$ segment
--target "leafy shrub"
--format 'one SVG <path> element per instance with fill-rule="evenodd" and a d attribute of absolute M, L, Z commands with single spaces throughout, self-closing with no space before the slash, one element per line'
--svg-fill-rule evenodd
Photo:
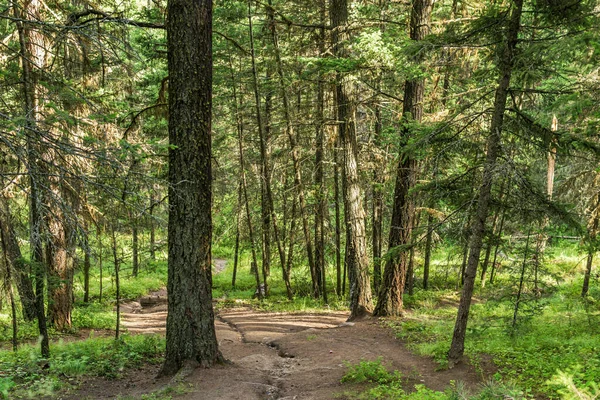
<path fill-rule="evenodd" d="M 397 371 L 391 374 L 382 363 L 382 359 L 380 358 L 376 361 L 362 361 L 356 365 L 346 364 L 348 370 L 341 380 L 342 383 L 348 382 L 357 383 L 367 382 L 384 384 L 399 381 L 401 377 L 400 373 Z"/>

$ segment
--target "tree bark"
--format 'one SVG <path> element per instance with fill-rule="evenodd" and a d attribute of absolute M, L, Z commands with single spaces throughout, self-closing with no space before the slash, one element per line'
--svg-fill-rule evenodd
<path fill-rule="evenodd" d="M 400 148 L 400 160 L 397 167 L 392 216 L 389 238 L 389 250 L 390 256 L 385 266 L 383 280 L 379 293 L 378 302 L 373 315 L 380 316 L 398 316 L 402 314 L 403 304 L 402 299 L 407 272 L 411 257 L 410 247 L 412 240 L 412 233 L 414 218 L 414 200 L 409 192 L 415 185 L 417 169 L 417 160 L 409 153 L 411 149 Z M 406 81 L 405 86 L 402 118 L 404 125 L 402 129 L 400 140 L 403 146 L 407 146 L 414 135 L 411 131 L 410 125 L 413 121 L 420 124 L 423 114 L 423 102 L 425 85 L 424 78 Z M 429 26 L 434 0 L 414 0 L 412 4 L 410 30 L 410 38 L 415 41 L 423 40 L 429 32 Z M 422 61 L 418 57 L 416 61 Z"/>
<path fill-rule="evenodd" d="M 517 47 L 523 4 L 523 0 L 515 0 L 513 4 L 506 33 L 506 41 L 499 45 L 500 54 L 499 67 L 500 74 L 496 91 L 492 118 L 489 135 L 487 139 L 487 152 L 481 184 L 479 191 L 479 197 L 476 216 L 473 225 L 469 256 L 462 293 L 457 315 L 451 346 L 448 354 L 449 366 L 451 367 L 460 361 L 464 353 L 464 343 L 471 301 L 483 238 L 491 195 L 491 191 L 496 163 L 501 147 L 503 123 L 506 104 L 512 72 L 515 61 L 515 51 Z"/>
<path fill-rule="evenodd" d="M 358 147 L 355 128 L 355 106 L 352 97 L 352 86 L 351 77 L 338 72 L 336 82 L 336 95 L 337 117 L 343 155 L 342 184 L 346 230 L 346 261 L 350 279 L 350 320 L 362 317 L 372 312 L 373 308 L 368 267 L 365 227 L 364 222 L 365 218 L 358 172 Z M 348 28 L 348 0 L 331 0 L 330 5 L 330 15 L 332 24 L 333 54 L 339 58 L 346 58 L 350 55 L 346 45 L 349 39 Z"/>
<path fill-rule="evenodd" d="M 208 367 L 223 359 L 218 347 L 215 331 L 212 298 L 211 245 L 212 237 L 212 216 L 211 120 L 212 100 L 212 0 L 168 0 L 167 36 L 169 84 L 169 139 L 170 143 L 169 158 L 168 285 L 168 308 L 165 361 L 159 375 L 172 375 L 185 365 Z"/>

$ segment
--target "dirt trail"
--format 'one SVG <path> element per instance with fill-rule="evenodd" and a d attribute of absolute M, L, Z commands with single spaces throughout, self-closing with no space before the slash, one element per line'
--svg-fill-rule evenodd
<path fill-rule="evenodd" d="M 182 385 L 185 389 L 183 394 L 173 396 L 177 399 L 238 399 L 242 400 L 263 399 L 296 400 L 346 398 L 344 392 L 358 392 L 362 387 L 339 383 L 347 368 L 347 363 L 355 364 L 362 360 L 376 360 L 380 357 L 389 370 L 399 370 L 404 378 L 407 391 L 417 384 L 424 384 L 431 389 L 444 390 L 452 380 L 462 382 L 473 389 L 482 379 L 472 367 L 463 365 L 444 371 L 436 371 L 437 366 L 432 360 L 413 354 L 374 318 L 354 323 L 345 323 L 348 313 L 312 314 L 261 313 L 248 308 L 234 308 L 219 311 L 215 323 L 220 349 L 231 364 L 196 370 L 183 381 Z M 153 366 L 137 371 L 132 371 L 122 381 L 91 380 L 72 398 L 114 398 L 118 396 L 138 398 L 143 394 L 156 391 L 168 384 L 168 380 L 154 380 L 159 367 Z M 128 304 L 123 315 L 123 325 L 131 333 L 164 333 L 166 314 L 166 296 L 158 292 L 149 296 L 155 300 L 141 299 L 139 306 Z"/>

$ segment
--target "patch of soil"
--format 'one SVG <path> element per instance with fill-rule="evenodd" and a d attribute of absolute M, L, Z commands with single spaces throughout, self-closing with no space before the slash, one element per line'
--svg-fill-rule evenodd
<path fill-rule="evenodd" d="M 433 390 L 444 390 L 453 381 L 462 381 L 467 387 L 475 388 L 482 379 L 472 366 L 461 364 L 451 370 L 437 371 L 437 365 L 433 360 L 412 354 L 387 328 L 381 327 L 375 318 L 353 323 L 346 323 L 347 313 L 312 314 L 261 313 L 248 308 L 235 308 L 220 311 L 215 322 L 220 349 L 230 364 L 195 370 L 184 381 L 185 393 L 174 396 L 178 399 L 287 399 L 343 399 L 345 391 L 359 391 L 364 387 L 339 383 L 348 368 L 346 363 L 355 364 L 363 360 L 381 360 L 389 369 L 401 371 L 407 391 L 416 384 L 424 384 Z M 129 371 L 123 380 L 112 381 L 96 378 L 84 383 L 72 399 L 106 399 L 124 396 L 138 397 L 145 393 L 155 392 L 169 383 L 169 379 L 155 380 L 158 366 L 150 366 L 138 371 Z M 165 310 L 153 312 L 143 309 L 140 313 L 122 315 L 124 324 L 131 333 L 164 333 Z"/>
<path fill-rule="evenodd" d="M 423 384 L 434 390 L 443 390 L 449 386 L 451 381 L 460 381 L 473 390 L 483 379 L 495 372 L 490 359 L 479 360 L 479 370 L 492 372 L 481 377 L 472 365 L 460 364 L 449 370 L 438 371 L 438 366 L 433 360 L 413 354 L 386 328 L 381 326 L 377 319 L 369 318 L 354 323 L 346 322 L 348 313 L 308 314 L 269 313 L 257 312 L 249 308 L 222 309 L 217 315 L 215 326 L 221 352 L 230 363 L 207 369 L 196 369 L 180 383 L 174 383 L 167 378 L 156 379 L 160 366 L 146 366 L 140 370 L 124 371 L 124 379 L 111 381 L 101 378 L 91 378 L 84 381 L 78 390 L 63 398 L 76 400 L 87 399 L 111 399 L 123 396 L 138 398 L 147 393 L 153 393 L 168 386 L 183 386 L 185 394 L 172 394 L 176 399 L 271 400 L 345 399 L 344 392 L 360 392 L 365 386 L 339 383 L 350 365 L 364 360 L 372 361 L 380 359 L 389 370 L 399 370 L 404 378 L 404 386 L 408 391 L 416 384 Z M 122 324 L 131 334 L 165 334 L 167 309 L 166 291 L 157 291 L 145 297 L 146 301 L 130 302 L 122 305 Z M 215 273 L 225 269 L 226 261 L 216 259 Z"/>

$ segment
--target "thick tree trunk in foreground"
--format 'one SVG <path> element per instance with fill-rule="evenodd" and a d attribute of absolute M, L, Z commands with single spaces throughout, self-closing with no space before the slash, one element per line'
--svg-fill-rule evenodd
<path fill-rule="evenodd" d="M 352 90 L 351 78 L 338 73 L 336 84 L 337 119 L 339 124 L 339 133 L 343 155 L 342 188 L 344 203 L 346 230 L 346 261 L 350 279 L 350 307 L 351 313 L 349 320 L 359 318 L 371 313 L 373 309 L 370 284 L 368 273 L 368 260 L 366 248 L 365 219 L 358 170 L 358 145 L 356 137 L 354 115 L 355 111 L 353 102 L 351 98 Z M 334 56 L 344 58 L 348 57 L 348 51 L 346 45 L 349 36 L 347 31 L 348 15 L 348 0 L 331 0 L 330 5 L 330 12 L 333 31 Z"/>
<path fill-rule="evenodd" d="M 378 300 L 374 315 L 379 316 L 398 316 L 402 314 L 403 303 L 402 298 L 408 269 L 412 252 L 407 248 L 412 240 L 412 232 L 414 216 L 414 200 L 410 195 L 410 190 L 414 187 L 416 179 L 417 160 L 404 149 L 400 149 L 400 159 L 397 169 L 392 216 L 389 238 L 389 251 L 391 255 L 386 263 Z M 404 94 L 403 117 L 404 126 L 401 133 L 401 143 L 406 146 L 413 136 L 409 128 L 411 121 L 421 122 L 423 113 L 424 79 L 406 81 Z M 434 0 L 415 0 L 412 5 L 410 35 L 411 39 L 416 41 L 423 40 L 429 32 L 429 26 Z"/>
<path fill-rule="evenodd" d="M 523 4 L 523 0 L 515 0 L 508 24 L 506 42 L 500 45 L 502 53 L 499 63 L 500 74 L 495 96 L 494 109 L 490 129 L 490 133 L 487 140 L 487 152 L 479 195 L 477 211 L 473 225 L 468 262 L 465 273 L 465 278 L 451 345 L 448 355 L 449 367 L 459 362 L 464 353 L 464 343 L 471 301 L 483 239 L 490 200 L 494 173 L 497 158 L 500 152 L 501 144 L 501 138 L 505 109 L 513 67 L 515 62 L 515 52 L 517 45 Z"/>
<path fill-rule="evenodd" d="M 160 375 L 172 375 L 185 365 L 209 367 L 222 358 L 215 333 L 212 298 L 211 250 L 212 228 L 211 209 L 212 205 L 211 144 L 212 74 L 212 0 L 169 0 L 167 28 L 169 87 L 169 138 L 171 147 L 169 155 L 168 292 L 169 297 L 166 338 L 166 356 Z"/>

